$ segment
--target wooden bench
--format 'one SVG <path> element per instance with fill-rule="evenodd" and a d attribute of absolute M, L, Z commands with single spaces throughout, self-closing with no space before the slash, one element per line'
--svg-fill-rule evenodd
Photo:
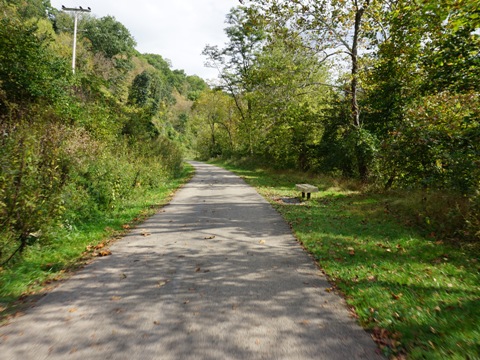
<path fill-rule="evenodd" d="M 305 192 L 307 195 L 307 200 L 310 199 L 311 193 L 314 193 L 319 191 L 318 188 L 312 185 L 308 184 L 296 184 L 296 189 L 302 192 L 302 198 L 305 198 Z"/>

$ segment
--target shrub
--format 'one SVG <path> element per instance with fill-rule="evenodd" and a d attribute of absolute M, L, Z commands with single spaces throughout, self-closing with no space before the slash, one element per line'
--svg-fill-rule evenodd
<path fill-rule="evenodd" d="M 455 95 L 446 92 L 435 95 L 424 97 L 407 111 L 404 123 L 394 131 L 388 139 L 383 143 L 384 166 L 395 170 L 397 180 L 404 184 L 436 189 L 449 189 L 464 194 L 471 194 L 477 189 L 480 178 L 480 163 L 479 159 L 480 149 L 480 95 L 474 92 L 466 94 Z"/>
<path fill-rule="evenodd" d="M 7 262 L 16 254 L 21 252 L 29 245 L 46 236 L 49 228 L 58 218 L 64 209 L 61 203 L 60 198 L 68 176 L 68 163 L 63 152 L 64 139 L 68 137 L 68 128 L 52 123 L 38 124 L 23 121 L 12 125 L 1 123 L 0 128 L 0 169 L 0 264 Z"/>

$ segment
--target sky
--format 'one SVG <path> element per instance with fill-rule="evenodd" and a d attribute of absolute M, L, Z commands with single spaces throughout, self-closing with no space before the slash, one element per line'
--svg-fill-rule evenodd
<path fill-rule="evenodd" d="M 200 54 L 206 45 L 214 45 L 223 46 L 227 40 L 224 30 L 226 26 L 225 17 L 231 8 L 239 5 L 239 0 L 98 0 L 50 0 L 52 7 L 60 9 L 62 5 L 73 8 L 81 6 L 85 8 L 90 7 L 93 15 L 99 18 L 109 15 L 114 17 L 128 29 L 137 42 L 137 50 L 142 53 L 151 53 L 158 54 L 172 62 L 172 69 L 183 69 L 189 75 L 197 75 L 207 80 L 217 78 L 217 70 L 204 67 L 206 58 Z"/>

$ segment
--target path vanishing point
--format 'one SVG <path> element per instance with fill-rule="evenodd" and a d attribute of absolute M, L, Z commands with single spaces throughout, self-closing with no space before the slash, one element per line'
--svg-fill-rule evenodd
<path fill-rule="evenodd" d="M 0 328 L 0 359 L 83 359 L 219 359 L 287 359 L 381 359 L 371 338 L 349 315 L 344 301 L 338 296 L 324 290 L 331 286 L 309 256 L 296 241 L 285 221 L 255 190 L 234 174 L 214 166 L 193 162 L 197 172 L 193 179 L 177 193 L 172 202 L 151 218 L 110 247 L 113 255 L 97 259 L 42 298 L 23 315 L 12 319 L 9 324 Z"/>

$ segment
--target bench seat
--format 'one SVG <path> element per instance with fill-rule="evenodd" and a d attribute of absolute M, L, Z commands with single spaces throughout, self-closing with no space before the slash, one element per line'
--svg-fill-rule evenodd
<path fill-rule="evenodd" d="M 311 199 L 310 198 L 311 193 L 319 192 L 318 187 L 308 184 L 296 184 L 296 189 L 302 192 L 302 198 L 305 198 L 305 194 L 307 194 L 307 199 Z"/>

